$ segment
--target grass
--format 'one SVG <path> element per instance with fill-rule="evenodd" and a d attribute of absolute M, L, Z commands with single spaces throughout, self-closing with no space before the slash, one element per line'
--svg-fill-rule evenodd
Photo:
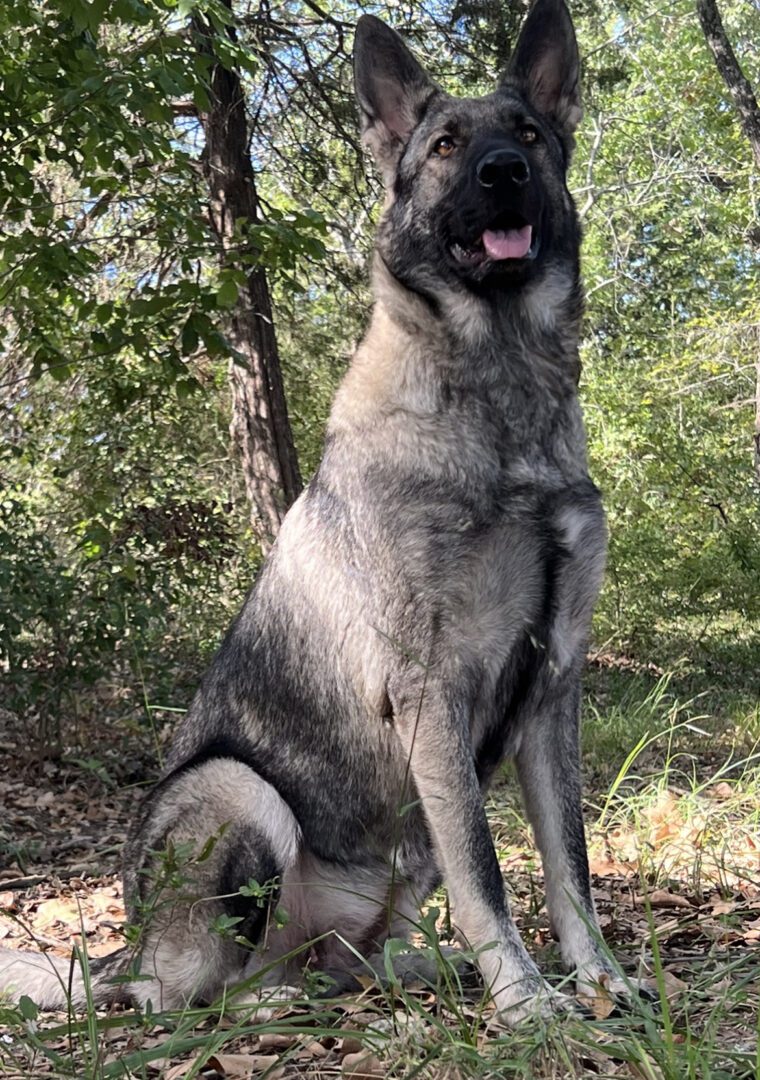
<path fill-rule="evenodd" d="M 587 766 L 587 822 L 595 895 L 605 937 L 627 978 L 645 977 L 656 993 L 654 1004 L 635 998 L 630 1009 L 613 1014 L 603 995 L 592 1003 L 596 1019 L 567 1017 L 508 1030 L 500 1026 L 480 993 L 464 990 L 447 960 L 439 959 L 437 985 L 376 987 L 370 980 L 353 998 L 290 1002 L 265 1020 L 252 1007 L 220 1015 L 219 1010 L 195 1009 L 169 1014 L 86 1010 L 83 1016 L 43 1017 L 29 1000 L 0 1009 L 0 1076 L 20 1080 L 42 1077 L 106 1080 L 118 1077 L 175 1080 L 180 1077 L 355 1078 L 374 1076 L 452 1080 L 468 1077 L 553 1078 L 624 1077 L 648 1080 L 760 1080 L 757 1019 L 760 1014 L 760 760 L 755 701 L 740 687 L 721 697 L 687 670 L 675 669 L 669 674 L 599 668 L 591 672 L 584 749 Z M 507 775 L 490 796 L 488 809 L 512 904 L 527 943 L 553 981 L 562 982 L 546 921 L 540 869 L 513 784 Z M 447 922 L 431 908 L 419 926 L 419 941 L 433 949 Z"/>
<path fill-rule="evenodd" d="M 602 1020 L 567 1019 L 526 1024 L 516 1031 L 502 1029 L 477 1002 L 468 1004 L 442 987 L 437 991 L 433 1008 L 430 993 L 397 988 L 301 1010 L 297 1001 L 288 1005 L 280 1018 L 258 1023 L 253 1011 L 224 1024 L 206 1009 L 146 1017 L 131 1012 L 113 1016 L 74 1018 L 41 1029 L 30 1007 L 7 1013 L 3 1075 L 8 1077 L 65 1076 L 92 1078 L 179 1076 L 178 1062 L 187 1061 L 186 1077 L 202 1076 L 211 1063 L 231 1054 L 237 1066 L 250 1069 L 243 1075 L 328 1077 L 373 1075 L 411 1077 L 645 1077 L 654 1080 L 742 1080 L 757 1077 L 756 1024 L 758 1003 L 757 966 L 747 955 L 717 968 L 708 959 L 679 1000 L 671 1000 L 672 989 L 662 957 L 658 957 L 656 924 L 653 918 L 649 940 L 660 999 L 653 1005 L 639 1003 L 622 1017 Z M 314 1054 L 315 1045 L 326 1051 L 324 1057 Z"/>

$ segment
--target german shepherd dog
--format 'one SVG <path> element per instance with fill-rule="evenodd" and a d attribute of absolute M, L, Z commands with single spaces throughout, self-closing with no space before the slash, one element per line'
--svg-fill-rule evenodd
<path fill-rule="evenodd" d="M 373 263 L 374 305 L 370 325 L 334 401 L 320 468 L 287 517 L 242 611 L 229 632 L 175 737 L 162 778 L 141 807 L 125 852 L 125 889 L 129 921 L 143 927 L 138 943 L 92 965 L 92 994 L 97 1002 L 119 997 L 165 1009 L 234 994 L 239 983 L 294 984 L 309 966 L 344 984 L 392 938 L 406 938 L 431 890 L 445 881 L 459 934 L 469 945 L 501 1017 L 512 1022 L 571 1000 L 547 985 L 514 927 L 483 805 L 484 792 L 503 759 L 512 756 L 543 863 L 551 925 L 580 989 L 600 984 L 624 992 L 601 947 L 590 889 L 579 776 L 579 687 L 592 611 L 603 575 L 607 532 L 599 494 L 589 477 L 579 401 L 579 224 L 565 181 L 580 107 L 578 52 L 564 0 L 535 0 L 503 77 L 493 92 L 480 99 L 451 97 L 432 81 L 395 32 L 373 16 L 361 16 L 355 34 L 355 79 L 364 137 L 384 178 L 386 194 Z M 6 949 L 0 961 L 0 981 L 52 1008 L 84 1001 L 83 979 L 63 962 Z M 270 917 L 276 904 L 288 914 L 284 927 Z"/>

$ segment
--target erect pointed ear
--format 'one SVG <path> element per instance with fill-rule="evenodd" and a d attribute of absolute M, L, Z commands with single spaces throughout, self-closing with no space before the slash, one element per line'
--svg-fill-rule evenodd
<path fill-rule="evenodd" d="M 569 138 L 583 116 L 579 90 L 579 56 L 573 24 L 564 0 L 534 0 L 520 34 L 504 78 L 504 84 L 516 85 L 537 111 L 548 116 Z"/>
<path fill-rule="evenodd" d="M 364 15 L 358 20 L 354 42 L 354 60 L 355 88 L 361 112 L 363 142 L 370 147 L 387 183 L 391 180 L 396 165 L 411 134 L 431 97 L 438 89 L 395 31 L 374 16 Z"/>

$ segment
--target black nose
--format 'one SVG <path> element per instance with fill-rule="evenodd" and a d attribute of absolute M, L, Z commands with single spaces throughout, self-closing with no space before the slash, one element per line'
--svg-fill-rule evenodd
<path fill-rule="evenodd" d="M 530 169 L 526 159 L 518 150 L 504 148 L 489 151 L 481 158 L 476 167 L 476 175 L 479 183 L 484 187 L 489 188 L 499 185 L 510 185 L 522 186 L 530 180 Z"/>

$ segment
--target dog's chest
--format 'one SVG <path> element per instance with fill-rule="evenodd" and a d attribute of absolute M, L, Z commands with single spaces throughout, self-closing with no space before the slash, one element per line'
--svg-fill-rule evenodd
<path fill-rule="evenodd" d="M 442 619 L 462 652 L 480 657 L 481 664 L 499 671 L 514 642 L 522 633 L 530 633 L 552 657 L 556 666 L 565 666 L 567 650 L 560 649 L 555 641 L 558 634 L 567 632 L 567 624 L 594 599 L 599 588 L 605 552 L 604 518 L 598 496 L 590 481 L 572 488 L 551 492 L 535 492 L 523 485 L 516 487 L 493 513 L 493 520 L 485 525 L 463 509 L 458 519 L 453 519 L 448 536 L 438 536 L 437 565 L 431 568 L 439 583 Z"/>
<path fill-rule="evenodd" d="M 606 528 L 599 496 L 591 482 L 531 498 L 524 494 L 522 506 L 493 526 L 487 543 L 474 544 L 468 559 L 463 561 L 457 600 L 449 610 L 451 633 L 449 641 L 454 665 L 479 687 L 471 716 L 471 737 L 478 773 L 485 782 L 502 756 L 516 752 L 520 737 L 520 719 L 540 686 L 549 687 L 576 669 L 583 656 L 593 608 L 602 580 L 606 547 Z"/>
<path fill-rule="evenodd" d="M 546 404 L 545 415 L 527 428 L 514 422 L 514 386 L 507 385 L 502 395 L 464 396 L 447 418 L 456 444 L 456 433 L 469 433 L 471 441 L 461 440 L 462 452 L 454 455 L 460 469 L 437 544 L 431 544 L 433 572 L 440 578 L 444 600 L 450 591 L 452 628 L 456 625 L 463 649 L 476 652 L 485 668 L 500 674 L 506 657 L 520 636 L 528 633 L 537 640 L 555 668 L 564 669 L 577 648 L 580 624 L 585 625 L 599 588 L 606 547 L 606 532 L 600 496 L 588 476 L 582 415 L 575 395 Z M 538 385 L 527 386 L 526 400 L 538 395 Z"/>

